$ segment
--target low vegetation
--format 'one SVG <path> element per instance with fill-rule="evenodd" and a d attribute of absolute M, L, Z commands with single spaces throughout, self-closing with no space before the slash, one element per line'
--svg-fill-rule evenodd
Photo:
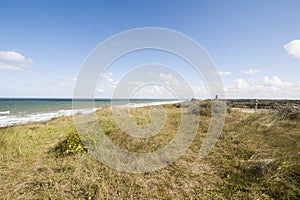
<path fill-rule="evenodd" d="M 280 106 L 277 108 L 277 112 L 280 119 L 283 120 L 288 119 L 293 120 L 300 119 L 300 109 L 291 105 L 287 104 L 289 105 L 284 106 Z"/>
<path fill-rule="evenodd" d="M 282 115 L 281 111 L 275 112 L 251 113 L 231 112 L 226 115 L 226 122 L 221 136 L 212 152 L 205 158 L 199 160 L 199 150 L 207 132 L 210 116 L 210 110 L 209 105 L 202 104 L 200 108 L 200 121 L 198 133 L 191 146 L 179 159 L 165 168 L 154 172 L 133 174 L 116 171 L 102 164 L 91 155 L 74 128 L 72 117 L 61 117 L 46 123 L 38 123 L 14 126 L 0 129 L 0 192 L 2 199 L 111 199 L 211 199 L 300 199 L 300 119 L 286 114 Z M 176 133 L 180 122 L 181 110 L 186 111 L 183 105 L 165 105 L 165 109 L 168 117 L 164 128 L 155 136 L 144 139 L 131 137 L 122 131 L 115 123 L 110 108 L 106 108 L 97 112 L 99 123 L 105 133 L 115 145 L 133 152 L 150 152 L 164 146 L 170 142 Z M 151 119 L 148 114 L 150 107 L 130 109 L 132 120 L 140 126 L 144 126 L 150 123 Z"/>
<path fill-rule="evenodd" d="M 75 129 L 71 129 L 67 134 L 66 138 L 60 142 L 53 148 L 49 151 L 51 152 L 58 157 L 60 156 L 64 156 L 71 155 L 76 153 L 80 153 L 87 152 L 87 148 L 83 143 L 80 136 L 79 135 Z"/>

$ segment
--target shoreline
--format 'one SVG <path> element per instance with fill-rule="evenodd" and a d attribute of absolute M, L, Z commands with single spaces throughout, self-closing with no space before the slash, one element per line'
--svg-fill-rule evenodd
<path fill-rule="evenodd" d="M 107 106 L 103 106 L 101 107 L 90 109 L 68 110 L 50 111 L 52 112 L 38 113 L 28 114 L 23 116 L 11 115 L 0 115 L 0 129 L 3 128 L 10 127 L 18 125 L 30 124 L 32 123 L 47 122 L 51 121 L 53 119 L 63 117 L 73 116 L 77 114 L 83 114 L 87 115 L 93 113 L 94 113 L 102 109 Z M 137 108 L 151 106 L 167 105 L 172 104 L 178 103 L 186 101 L 187 100 L 178 100 L 176 101 L 163 101 L 159 102 L 137 103 L 130 103 L 118 106 L 116 107 L 124 108 L 128 107 L 131 108 Z"/>

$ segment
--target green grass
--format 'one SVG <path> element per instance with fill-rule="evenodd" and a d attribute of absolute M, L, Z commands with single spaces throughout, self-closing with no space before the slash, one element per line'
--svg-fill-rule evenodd
<path fill-rule="evenodd" d="M 220 138 L 212 152 L 202 160 L 199 159 L 199 151 L 207 130 L 210 117 L 206 115 L 200 117 L 199 131 L 190 148 L 175 162 L 163 169 L 154 172 L 133 174 L 116 171 L 102 164 L 87 152 L 78 150 L 76 144 L 82 145 L 76 136 L 72 139 L 75 133 L 72 117 L 66 117 L 58 118 L 46 123 L 37 123 L 4 128 L 0 128 L 0 198 L 7 199 L 118 199 L 223 199 L 300 199 L 300 193 L 300 119 L 280 119 L 273 113 L 246 113 L 232 112 L 226 116 L 226 121 L 224 129 Z M 118 128 L 112 117 L 111 109 L 107 108 L 97 112 L 99 123 L 114 144 L 129 151 L 140 152 L 150 152 L 160 148 L 169 143 L 175 135 L 180 123 L 180 107 L 166 105 L 167 122 L 162 131 L 153 137 L 142 139 L 131 137 Z M 140 126 L 148 125 L 151 119 L 148 114 L 149 107 L 131 109 L 130 113 L 134 121 Z M 70 138 L 71 133 L 71 142 L 75 141 L 74 145 L 69 146 Z M 65 154 L 70 146 L 72 153 Z"/>

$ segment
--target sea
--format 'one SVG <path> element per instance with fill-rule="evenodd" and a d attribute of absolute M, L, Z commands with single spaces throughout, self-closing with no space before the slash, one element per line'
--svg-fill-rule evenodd
<path fill-rule="evenodd" d="M 76 106 L 77 109 L 72 109 L 72 103 L 73 99 L 69 99 L 39 98 L 0 98 L 0 127 L 4 127 L 35 122 L 45 122 L 57 117 L 66 116 L 70 116 L 78 113 L 87 114 L 94 112 L 101 109 L 105 106 L 116 105 L 122 107 L 138 107 L 158 105 L 175 103 L 180 102 L 185 100 L 163 99 L 132 99 L 128 100 L 120 99 L 93 99 L 93 108 L 87 108 L 83 105 L 91 105 L 91 100 L 76 100 L 77 101 L 76 105 L 78 105 L 78 101 L 80 101 L 81 106 Z"/>

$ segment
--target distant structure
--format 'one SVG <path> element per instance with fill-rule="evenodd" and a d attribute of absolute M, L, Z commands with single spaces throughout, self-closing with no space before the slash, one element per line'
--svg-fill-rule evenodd
<path fill-rule="evenodd" d="M 216 95 L 215 98 L 215 100 L 218 100 L 218 95 Z"/>
<path fill-rule="evenodd" d="M 255 111 L 257 111 L 258 107 L 258 99 L 255 99 Z"/>
<path fill-rule="evenodd" d="M 191 98 L 190 102 L 196 101 L 200 101 L 200 99 L 195 98 Z"/>

